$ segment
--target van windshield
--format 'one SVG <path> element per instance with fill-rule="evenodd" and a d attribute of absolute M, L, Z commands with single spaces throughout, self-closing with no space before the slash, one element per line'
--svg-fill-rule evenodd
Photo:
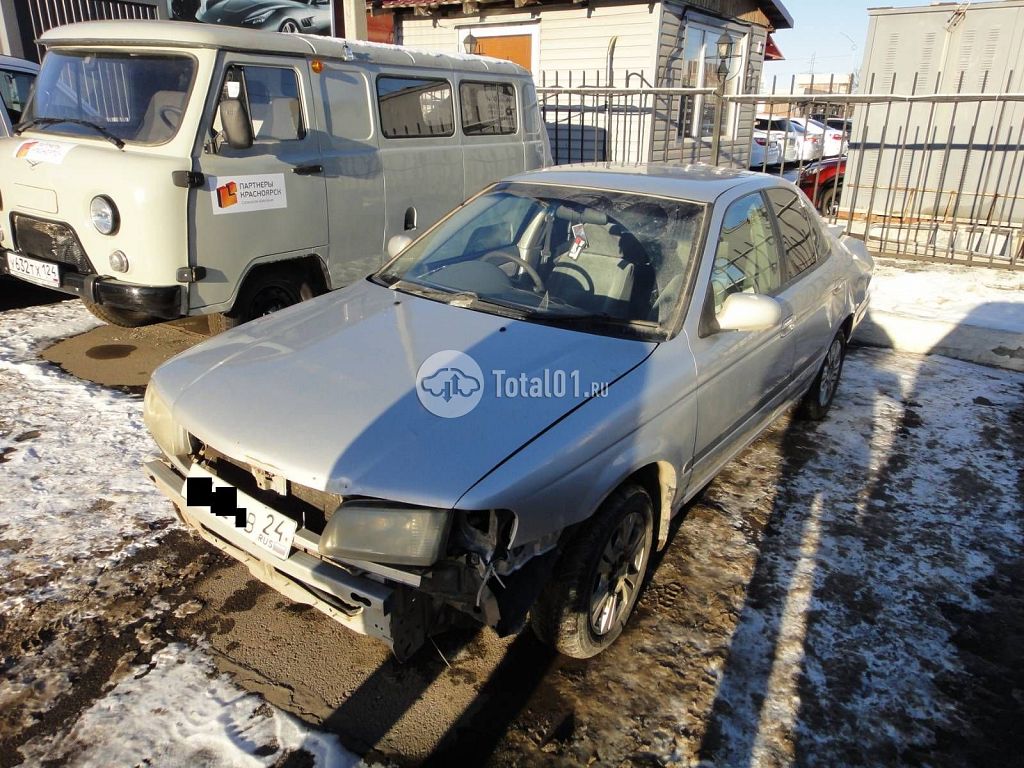
<path fill-rule="evenodd" d="M 192 86 L 196 65 L 191 57 L 158 54 L 110 53 L 75 53 L 52 51 L 45 58 L 37 81 L 34 95 L 23 114 L 18 130 L 29 129 L 75 136 L 101 136 L 119 145 L 126 143 L 154 145 L 169 142 L 178 132 Z"/>

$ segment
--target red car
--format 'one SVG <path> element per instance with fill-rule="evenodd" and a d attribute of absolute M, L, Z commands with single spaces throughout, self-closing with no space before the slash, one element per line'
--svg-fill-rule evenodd
<path fill-rule="evenodd" d="M 806 166 L 801 171 L 796 183 L 812 202 L 821 214 L 825 216 L 831 215 L 838 210 L 843 184 L 846 162 L 846 156 L 824 159 Z"/>

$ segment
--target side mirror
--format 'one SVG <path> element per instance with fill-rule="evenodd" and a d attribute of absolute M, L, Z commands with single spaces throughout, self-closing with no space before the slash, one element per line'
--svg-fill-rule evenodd
<path fill-rule="evenodd" d="M 225 99 L 220 102 L 219 109 L 219 116 L 225 138 L 231 149 L 244 150 L 251 148 L 254 139 L 251 121 L 244 102 L 240 99 Z"/>
<path fill-rule="evenodd" d="M 766 295 L 745 293 L 733 293 L 727 297 L 717 317 L 719 328 L 723 331 L 759 331 L 771 329 L 781 324 L 782 318 L 782 308 L 778 301 Z"/>
<path fill-rule="evenodd" d="M 410 236 L 399 234 L 401 235 L 395 235 L 387 242 L 387 253 L 389 258 L 394 258 L 409 245 L 414 241 Z"/>

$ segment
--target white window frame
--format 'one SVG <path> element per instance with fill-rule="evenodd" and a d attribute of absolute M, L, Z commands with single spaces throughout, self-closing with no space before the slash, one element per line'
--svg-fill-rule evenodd
<path fill-rule="evenodd" d="M 477 38 L 516 36 L 530 35 L 531 39 L 531 74 L 537 74 L 540 70 L 540 24 L 536 21 L 530 22 L 494 23 L 460 26 L 456 28 L 457 38 L 457 50 L 460 54 L 465 52 L 464 41 L 470 33 Z"/>
<path fill-rule="evenodd" d="M 711 23 L 694 21 L 687 19 L 684 29 L 683 47 L 685 51 L 686 37 L 691 30 L 701 30 L 705 35 L 699 60 L 698 83 L 696 87 L 704 87 L 709 39 L 715 44 L 723 32 L 728 32 L 733 36 L 735 49 L 740 53 L 738 63 L 734 65 L 739 70 L 731 82 L 736 82 L 736 94 L 744 93 L 743 87 L 749 55 L 749 33 L 728 25 L 717 26 Z M 693 103 L 693 112 L 685 133 L 688 138 L 699 140 L 706 137 L 700 135 L 700 127 L 704 104 L 704 96 L 695 96 Z M 726 120 L 726 130 L 720 138 L 724 139 L 735 139 L 737 131 L 738 111 L 736 102 L 729 102 Z M 686 62 L 686 58 L 679 61 Z"/>

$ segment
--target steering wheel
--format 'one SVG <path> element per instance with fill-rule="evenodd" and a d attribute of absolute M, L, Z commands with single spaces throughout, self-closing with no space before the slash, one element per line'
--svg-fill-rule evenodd
<path fill-rule="evenodd" d="M 158 116 L 167 128 L 175 130 L 179 127 L 181 121 L 182 111 L 179 107 L 165 106 L 158 109 Z"/>
<path fill-rule="evenodd" d="M 490 261 L 496 259 L 512 262 L 522 269 L 530 278 L 534 284 L 538 292 L 544 292 L 545 289 L 543 281 L 535 268 L 517 254 L 507 250 L 496 250 L 488 253 L 479 259 L 482 261 Z"/>

